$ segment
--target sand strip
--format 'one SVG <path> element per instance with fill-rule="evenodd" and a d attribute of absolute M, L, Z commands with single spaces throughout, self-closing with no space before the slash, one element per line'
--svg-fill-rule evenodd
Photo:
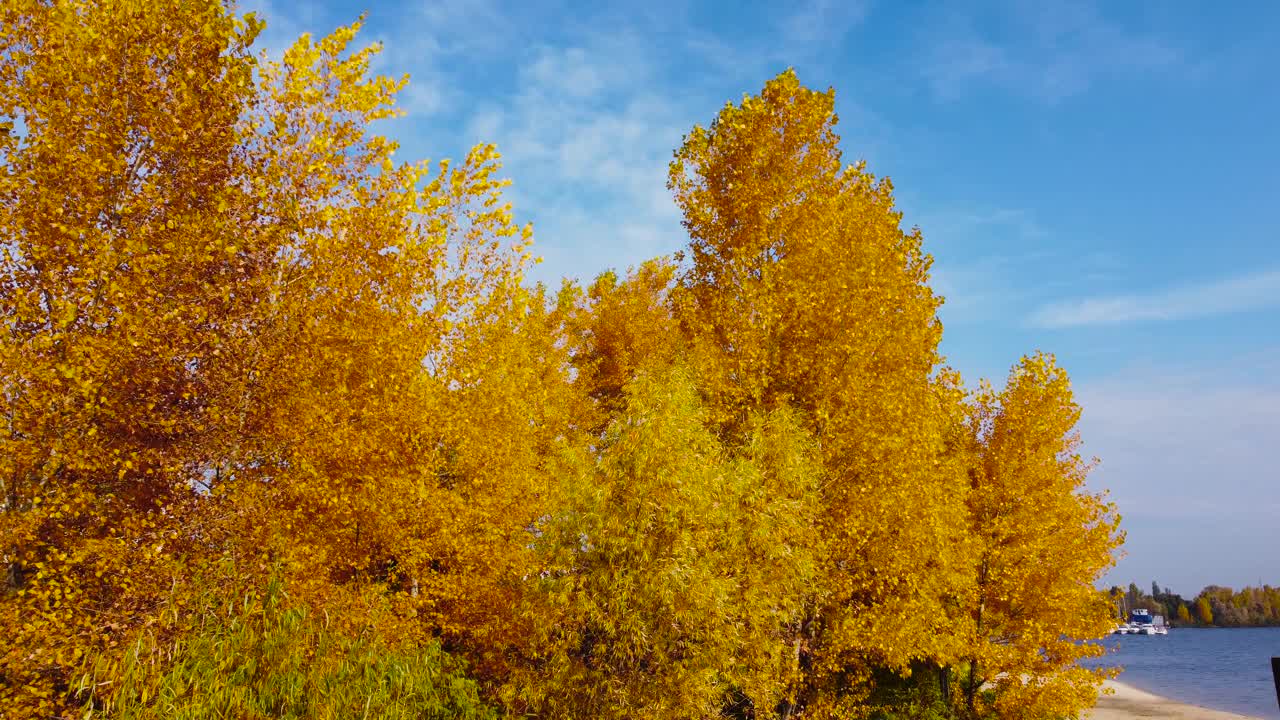
<path fill-rule="evenodd" d="M 1138 718 L 1159 718 L 1173 720 L 1259 720 L 1254 717 L 1228 712 L 1208 709 L 1167 699 L 1118 682 L 1110 681 L 1105 684 L 1114 689 L 1114 694 L 1100 697 L 1096 707 L 1083 716 L 1091 720 L 1132 720 Z"/>

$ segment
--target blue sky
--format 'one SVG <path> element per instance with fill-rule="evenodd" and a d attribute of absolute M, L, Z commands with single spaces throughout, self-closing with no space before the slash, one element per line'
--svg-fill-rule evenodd
<path fill-rule="evenodd" d="M 504 155 L 518 217 L 534 222 L 542 281 L 584 277 L 680 249 L 685 239 L 664 184 L 666 163 L 685 132 L 790 65 L 810 87 L 835 86 L 846 160 L 866 159 L 873 172 L 893 178 L 906 225 L 919 225 L 936 260 L 934 284 L 946 297 L 944 352 L 971 382 L 985 375 L 999 383 L 1018 356 L 1039 348 L 1055 353 L 1071 372 L 1085 412 L 1082 428 L 1088 451 L 1104 461 L 1091 482 L 1110 489 L 1125 518 L 1128 551 L 1109 581 L 1159 582 L 1187 595 L 1207 584 L 1280 583 L 1280 304 L 1280 3 L 1068 2 L 911 3 L 812 0 L 798 3 L 652 2 L 607 3 L 475 0 L 294 4 L 257 0 L 244 5 L 268 19 L 264 47 L 277 51 L 300 32 L 323 33 L 368 11 L 365 39 L 385 43 L 378 71 L 413 76 L 403 104 L 408 114 L 383 128 L 402 142 L 402 159 L 457 157 L 476 141 L 496 142 Z"/>

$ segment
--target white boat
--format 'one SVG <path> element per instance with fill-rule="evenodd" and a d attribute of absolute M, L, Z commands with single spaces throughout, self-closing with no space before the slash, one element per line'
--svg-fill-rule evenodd
<path fill-rule="evenodd" d="M 1145 609 L 1136 609 L 1130 612 L 1130 620 L 1117 631 L 1121 634 L 1156 635 L 1168 635 L 1168 628 L 1162 615 L 1154 615 Z"/>

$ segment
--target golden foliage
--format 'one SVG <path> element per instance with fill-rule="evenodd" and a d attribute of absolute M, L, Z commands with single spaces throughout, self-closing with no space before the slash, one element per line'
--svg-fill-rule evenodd
<path fill-rule="evenodd" d="M 785 410 L 752 424 L 749 443 L 740 448 L 726 448 L 712 433 L 688 371 L 670 368 L 637 377 L 624 388 L 621 406 L 592 457 L 567 457 L 563 492 L 554 514 L 541 524 L 536 544 L 543 561 L 530 611 L 536 618 L 530 659 L 514 687 L 516 706 L 541 718 L 699 718 L 719 716 L 729 686 L 758 706 L 771 707 L 783 696 L 797 669 L 790 640 L 777 630 L 798 621 L 802 609 L 792 601 L 813 578 L 813 536 L 806 502 L 818 478 L 809 441 Z"/>
<path fill-rule="evenodd" d="M 969 644 L 967 677 L 962 680 L 967 708 L 973 713 L 1007 718 L 1067 716 L 1094 703 L 1097 684 L 1108 672 L 1077 667 L 1076 660 L 1101 654 L 1101 646 L 1077 641 L 1106 635 L 1114 624 L 1109 596 L 1091 584 L 1112 564 L 1112 552 L 1121 541 L 1115 507 L 1084 487 L 1091 464 L 1079 455 L 1079 437 L 1074 429 L 1081 412 L 1073 400 L 1067 376 L 1048 355 L 1040 354 L 1024 358 L 1011 372 L 1005 388 L 998 393 L 985 383 L 973 399 L 968 423 L 974 448 L 969 503 L 976 554 L 976 582 L 973 595 L 966 601 L 967 622 L 960 625 Z M 979 691 L 988 681 L 998 689 L 993 708 L 982 708 Z"/>
<path fill-rule="evenodd" d="M 848 668 L 870 661 L 904 669 L 914 660 L 945 654 L 945 600 L 964 572 L 963 475 L 944 456 L 952 393 L 939 376 L 937 300 L 927 285 L 930 258 L 922 252 L 919 232 L 903 232 L 889 181 L 872 178 L 863 165 L 841 166 L 833 93 L 807 90 L 790 70 L 766 84 L 762 94 L 725 107 L 709 129 L 694 128 L 672 162 L 670 180 L 691 237 L 691 265 L 681 279 L 676 311 L 694 338 L 717 417 L 732 427 L 747 412 L 787 405 L 801 410 L 821 448 L 826 472 L 820 518 L 827 554 L 821 575 L 820 614 L 810 648 L 814 656 L 810 692 L 830 695 L 850 683 Z"/>
<path fill-rule="evenodd" d="M 676 266 L 665 257 L 645 262 L 621 281 L 613 271 L 600 274 L 584 293 L 575 285 L 566 286 L 559 303 L 574 307 L 568 318 L 568 333 L 573 345 L 572 364 L 577 374 L 575 383 L 591 402 L 591 406 L 580 411 L 583 428 L 598 431 L 609 416 L 624 407 L 624 386 L 643 370 L 666 366 L 675 358 L 684 355 L 684 341 L 672 316 L 669 299 L 676 272 Z"/>
<path fill-rule="evenodd" d="M 1215 619 L 1209 599 L 1202 596 L 1196 600 L 1196 611 L 1199 622 L 1205 625 L 1212 625 Z"/>
<path fill-rule="evenodd" d="M 323 595 L 331 583 L 374 582 L 410 596 L 427 632 L 488 638 L 509 625 L 500 619 L 527 556 L 525 529 L 540 513 L 542 457 L 566 403 L 553 397 L 568 382 L 543 295 L 520 283 L 529 237 L 502 202 L 496 151 L 480 146 L 458 167 L 392 163 L 395 144 L 368 132 L 369 123 L 392 114 L 397 81 L 365 76 L 374 47 L 348 53 L 358 23 L 316 42 L 304 36 L 277 62 L 259 62 L 247 50 L 261 23 L 229 14 L 220 2 L 172 0 L 164 3 L 18 3 L 5 9 L 3 114 L 23 119 L 25 133 L 6 136 L 0 229 L 4 243 L 3 437 L 4 551 L 13 593 L 4 602 L 3 702 L 47 713 L 66 701 L 78 665 L 87 654 L 116 651 L 129 631 L 145 623 L 192 567 L 224 554 L 280 560 L 304 594 Z"/>
<path fill-rule="evenodd" d="M 686 137 L 669 174 L 691 241 L 688 253 L 549 294 L 524 282 L 532 235 L 504 201 L 498 151 L 481 144 L 459 164 L 396 163 L 396 143 L 373 132 L 406 82 L 369 74 L 377 46 L 353 48 L 360 21 L 317 40 L 304 35 L 276 61 L 250 52 L 262 22 L 217 0 L 10 0 L 0 11 L 0 413 L 0 550 L 6 570 L 0 609 L 0 704 L 15 717 L 164 713 L 155 696 L 218 674 L 208 653 L 272 652 L 270 681 L 182 699 L 183 712 L 272 707 L 261 688 L 351 682 L 327 707 L 339 714 L 376 698 L 393 706 L 448 682 L 478 715 L 483 701 L 536 717 L 829 717 L 868 709 L 878 676 L 964 667 L 999 690 L 971 711 L 1014 718 L 1068 714 L 1090 701 L 1098 676 L 1074 665 L 1088 650 L 1072 641 L 1105 631 L 1107 603 L 1089 588 L 1119 541 L 1113 508 L 1082 489 L 1087 466 L 1075 453 L 1075 407 L 1063 372 L 1041 355 L 1022 362 L 1001 394 L 984 387 L 971 399 L 937 352 L 941 329 L 920 232 L 903 230 L 889 182 L 840 161 L 833 92 L 811 92 L 788 70 Z M 224 597 L 289 597 L 287 613 L 211 612 L 210 577 Z M 316 674 L 297 671 L 279 647 L 326 648 Z M 397 659 L 362 675 L 342 664 L 372 647 Z M 393 692 L 379 677 L 404 670 Z"/>

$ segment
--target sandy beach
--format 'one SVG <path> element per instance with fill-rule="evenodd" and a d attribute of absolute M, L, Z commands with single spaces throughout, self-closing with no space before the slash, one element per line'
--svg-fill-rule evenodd
<path fill-rule="evenodd" d="M 1167 718 L 1171 720 L 1257 720 L 1254 716 L 1250 716 L 1204 708 L 1167 699 L 1118 682 L 1108 682 L 1107 685 L 1115 690 L 1114 694 L 1101 697 L 1095 709 L 1084 715 L 1090 720 L 1131 720 L 1139 718 Z"/>

